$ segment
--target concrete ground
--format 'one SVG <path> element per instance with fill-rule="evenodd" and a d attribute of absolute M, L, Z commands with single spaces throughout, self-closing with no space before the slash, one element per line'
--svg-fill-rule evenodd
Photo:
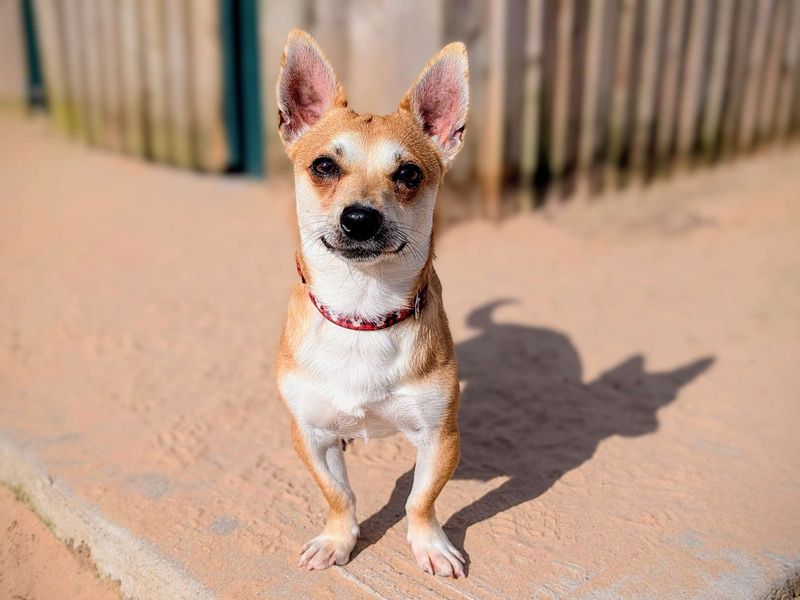
<path fill-rule="evenodd" d="M 113 600 L 119 598 L 118 590 L 111 581 L 99 578 L 89 557 L 88 549 L 84 546 L 69 548 L 54 536 L 32 510 L 23 503 L 24 494 L 19 491 L 20 499 L 8 488 L 0 486 L 0 598 L 18 600 L 41 600 L 51 598 L 68 598 L 84 600 Z"/>
<path fill-rule="evenodd" d="M 364 534 L 349 565 L 312 574 L 295 568 L 300 545 L 319 530 L 324 520 L 323 500 L 291 449 L 287 419 L 273 381 L 273 357 L 290 287 L 295 282 L 290 186 L 193 175 L 87 149 L 49 133 L 45 125 L 0 116 L 0 480 L 22 486 L 58 537 L 87 545 L 100 571 L 119 582 L 123 595 L 140 598 L 352 598 L 719 599 L 792 598 L 800 559 L 800 152 L 772 154 L 614 198 L 511 219 L 499 226 L 480 221 L 448 228 L 439 239 L 437 262 L 461 367 L 463 456 L 459 469 L 437 504 L 452 540 L 469 556 L 469 576 L 454 582 L 418 572 L 404 541 L 403 503 L 414 453 L 401 437 L 355 444 L 346 452 Z"/>

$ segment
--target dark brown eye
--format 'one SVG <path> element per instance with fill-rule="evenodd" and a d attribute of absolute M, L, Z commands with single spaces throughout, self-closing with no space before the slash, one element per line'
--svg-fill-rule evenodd
<path fill-rule="evenodd" d="M 397 182 L 409 188 L 417 188 L 421 183 L 423 178 L 421 169 L 416 165 L 412 163 L 407 163 L 400 166 L 394 174 L 393 179 Z"/>
<path fill-rule="evenodd" d="M 311 169 L 312 173 L 318 177 L 327 178 L 335 177 L 339 175 L 339 168 L 336 162 L 332 159 L 328 157 L 318 157 L 312 162 Z"/>

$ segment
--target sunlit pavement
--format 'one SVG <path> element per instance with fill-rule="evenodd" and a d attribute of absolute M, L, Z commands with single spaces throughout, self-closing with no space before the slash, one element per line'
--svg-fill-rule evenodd
<path fill-rule="evenodd" d="M 273 357 L 290 287 L 295 283 L 291 188 L 285 179 L 264 182 L 195 175 L 85 148 L 51 133 L 45 125 L 0 113 L 0 479 L 22 485 L 59 537 L 87 543 L 100 570 L 121 582 L 123 594 L 141 598 L 422 597 L 640 599 L 785 597 L 800 565 L 800 372 L 800 153 L 766 155 L 641 191 L 513 218 L 500 225 L 479 221 L 451 227 L 437 241 L 437 262 L 462 371 L 462 463 L 437 505 L 451 539 L 469 555 L 469 576 L 454 582 L 419 572 L 406 546 L 402 509 L 414 453 L 400 437 L 354 443 L 347 453 L 363 538 L 348 566 L 314 574 L 296 569 L 297 552 L 324 523 L 324 501 L 291 449 L 288 421 L 274 387 Z"/>

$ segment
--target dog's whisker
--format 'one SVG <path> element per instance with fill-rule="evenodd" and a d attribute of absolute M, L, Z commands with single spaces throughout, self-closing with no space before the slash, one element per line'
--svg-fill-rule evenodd
<path fill-rule="evenodd" d="M 353 281 L 354 284 L 356 282 L 353 278 L 353 276 L 352 265 L 348 264 L 347 265 L 348 271 L 347 275 L 343 278 L 337 290 L 337 291 L 341 291 L 341 290 L 344 285 L 348 280 L 349 279 Z"/>
<path fill-rule="evenodd" d="M 416 260 L 421 261 L 423 258 L 423 250 L 417 243 L 410 239 L 407 239 L 407 245 L 411 254 Z"/>
<path fill-rule="evenodd" d="M 412 233 L 422 237 L 426 236 L 422 232 L 410 226 L 401 223 L 397 223 L 396 226 L 397 228 L 405 233 Z"/>

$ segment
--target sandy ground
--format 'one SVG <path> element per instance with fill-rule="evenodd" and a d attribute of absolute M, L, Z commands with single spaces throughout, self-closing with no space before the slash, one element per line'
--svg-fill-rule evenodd
<path fill-rule="evenodd" d="M 162 557 L 171 570 L 196 582 L 206 595 L 227 598 L 361 597 L 595 599 L 758 598 L 780 590 L 800 568 L 800 372 L 800 153 L 775 154 L 622 197 L 511 219 L 499 225 L 479 221 L 450 228 L 438 240 L 438 266 L 461 367 L 463 456 L 460 467 L 439 501 L 438 512 L 454 542 L 469 555 L 469 577 L 453 582 L 418 573 L 405 545 L 402 509 L 414 453 L 400 437 L 354 444 L 347 456 L 364 535 L 349 566 L 311 574 L 295 569 L 298 548 L 324 523 L 323 500 L 291 449 L 286 415 L 277 397 L 273 376 L 274 352 L 294 274 L 290 190 L 286 182 L 263 183 L 192 175 L 88 150 L 48 134 L 44 128 L 0 117 L 0 436 L 8 454 L 37 464 L 52 485 L 135 540 L 147 540 L 136 552 Z M 135 574 L 98 559 L 130 594 Z"/>
<path fill-rule="evenodd" d="M 86 600 L 112 600 L 120 598 L 112 583 L 99 579 L 85 549 L 71 550 L 55 537 L 31 510 L 15 497 L 14 492 L 0 485 L 0 598 L 12 600 L 53 600 L 67 598 Z"/>

